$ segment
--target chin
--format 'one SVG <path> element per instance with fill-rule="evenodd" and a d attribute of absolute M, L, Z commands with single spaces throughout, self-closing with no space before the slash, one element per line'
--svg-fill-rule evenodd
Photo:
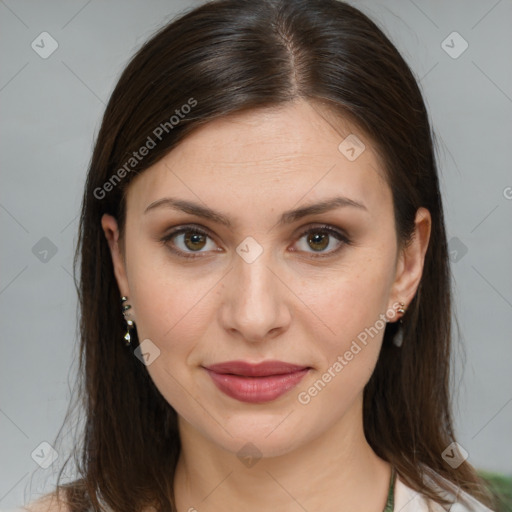
<path fill-rule="evenodd" d="M 275 435 L 268 436 L 268 433 L 258 432 L 251 435 L 235 436 L 228 439 L 225 438 L 217 440 L 222 447 L 233 454 L 243 462 L 249 457 L 253 457 L 255 460 L 261 458 L 271 458 L 285 455 L 299 448 L 305 440 L 296 438 L 287 433 L 284 435 Z"/>
<path fill-rule="evenodd" d="M 210 423 L 208 432 L 202 432 L 219 446 L 240 458 L 245 456 L 262 457 L 268 458 L 281 456 L 293 451 L 307 442 L 309 437 L 313 437 L 311 432 L 308 436 L 308 426 L 293 408 L 289 408 L 285 411 L 265 414 L 261 411 L 252 413 L 241 413 L 231 417 L 223 424 L 225 430 L 216 425 L 213 431 Z"/>

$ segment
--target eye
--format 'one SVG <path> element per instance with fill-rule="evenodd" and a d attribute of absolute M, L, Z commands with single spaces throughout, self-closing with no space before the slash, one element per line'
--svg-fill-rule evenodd
<path fill-rule="evenodd" d="M 328 225 L 322 225 L 314 227 L 302 232 L 298 241 L 300 242 L 305 236 L 305 241 L 302 245 L 301 251 L 309 253 L 308 249 L 309 248 L 314 250 L 310 254 L 314 257 L 328 257 L 340 251 L 344 245 L 350 245 L 351 241 L 343 232 Z M 324 250 L 334 244 L 335 248 L 327 251 Z M 337 241 L 333 244 L 331 244 L 333 238 Z"/>
<path fill-rule="evenodd" d="M 208 248 L 207 240 L 212 238 L 207 232 L 195 226 L 185 226 L 175 230 L 163 237 L 160 241 L 170 249 L 174 253 L 183 257 L 192 259 L 202 256 L 197 256 L 192 253 L 198 253 L 207 252 L 216 249 Z M 201 250 L 206 247 L 207 247 L 206 251 Z"/>

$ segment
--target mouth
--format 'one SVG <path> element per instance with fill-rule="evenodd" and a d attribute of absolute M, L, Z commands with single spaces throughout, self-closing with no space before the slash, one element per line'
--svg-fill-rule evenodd
<path fill-rule="evenodd" d="M 283 395 L 298 384 L 312 367 L 292 364 L 280 361 L 267 361 L 256 364 L 243 361 L 231 361 L 203 367 L 219 390 L 230 397 L 243 402 L 254 403 L 262 403 L 272 401 Z"/>

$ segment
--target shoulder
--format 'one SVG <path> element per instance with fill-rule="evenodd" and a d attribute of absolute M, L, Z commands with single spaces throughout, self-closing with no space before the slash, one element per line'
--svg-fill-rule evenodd
<path fill-rule="evenodd" d="M 456 487 L 445 479 L 442 479 L 445 484 L 442 494 L 452 503 L 445 507 L 427 498 L 417 491 L 407 486 L 397 474 L 395 489 L 395 509 L 404 512 L 494 512 L 485 506 L 467 493 Z"/>
<path fill-rule="evenodd" d="M 22 507 L 11 512 L 70 512 L 70 508 L 66 503 L 59 499 L 56 493 L 51 493 L 45 495 L 38 499 Z"/>

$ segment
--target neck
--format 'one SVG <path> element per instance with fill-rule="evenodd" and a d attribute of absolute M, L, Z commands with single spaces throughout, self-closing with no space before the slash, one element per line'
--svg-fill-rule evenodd
<path fill-rule="evenodd" d="M 197 510 L 203 512 L 223 510 L 243 510 L 247 512 L 266 510 L 270 511 L 295 512 L 301 509 L 309 511 L 335 512 L 383 512 L 386 502 L 391 472 L 390 465 L 378 457 L 368 444 L 362 432 L 362 398 L 339 422 L 307 443 L 283 455 L 260 459 L 248 467 L 241 462 L 236 453 L 229 452 L 205 437 L 180 416 L 179 424 L 182 449 L 177 466 L 174 484 L 177 510 L 181 512 Z"/>

